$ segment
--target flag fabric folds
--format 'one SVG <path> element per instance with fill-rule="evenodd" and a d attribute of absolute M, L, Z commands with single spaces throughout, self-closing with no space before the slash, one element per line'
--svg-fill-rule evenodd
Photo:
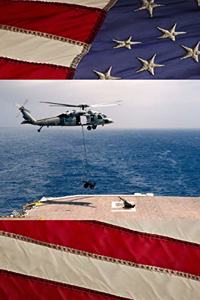
<path fill-rule="evenodd" d="M 183 227 L 177 222 L 169 234 L 169 227 L 162 226 L 162 235 L 157 233 L 159 229 L 155 228 L 155 233 L 147 229 L 134 230 L 134 224 L 124 226 L 120 225 L 96 221 L 12 221 L 0 221 L 0 299 L 6 299 L 13 294 L 15 299 L 68 299 L 72 300 L 95 299 L 146 299 L 147 295 L 149 300 L 164 299 L 197 299 L 200 292 L 199 282 L 200 278 L 200 245 L 199 234 L 196 230 L 196 223 L 188 222 L 186 235 L 183 231 Z M 168 234 L 163 234 L 163 228 L 167 228 Z"/>
<path fill-rule="evenodd" d="M 72 78 L 75 70 L 82 57 L 87 53 L 94 38 L 105 17 L 107 10 L 113 5 L 115 1 L 109 0 L 101 0 L 97 1 L 91 0 L 77 0 L 73 1 L 63 0 L 42 0 L 44 1 L 35 0 L 31 1 L 27 0 L 0 0 L 0 37 L 1 41 L 0 50 L 0 79 L 66 79 Z"/>
<path fill-rule="evenodd" d="M 7 79 L 134 79 L 200 79 L 199 63 L 200 59 L 200 2 L 196 0 L 182 0 L 178 1 L 170 0 L 97 0 L 74 0 L 0 0 L 0 36 L 1 40 L 0 51 L 0 79 Z"/>

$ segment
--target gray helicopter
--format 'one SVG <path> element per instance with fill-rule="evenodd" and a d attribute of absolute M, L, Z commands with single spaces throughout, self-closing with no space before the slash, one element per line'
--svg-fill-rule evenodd
<path fill-rule="evenodd" d="M 28 109 L 24 107 L 25 104 L 21 106 L 18 103 L 17 107 L 22 114 L 24 121 L 20 124 L 29 124 L 39 126 L 38 132 L 40 132 L 43 127 L 58 126 L 87 126 L 87 130 L 95 130 L 98 126 L 102 126 L 113 123 L 112 119 L 107 117 L 105 114 L 92 110 L 91 108 L 98 107 L 112 106 L 119 105 L 121 101 L 117 101 L 113 103 L 105 104 L 96 104 L 92 105 L 84 104 L 80 104 L 76 105 L 45 101 L 41 101 L 41 103 L 49 104 L 50 106 L 57 107 L 71 107 L 76 109 L 70 111 L 66 111 L 58 116 L 47 118 L 37 120 L 33 117 Z"/>

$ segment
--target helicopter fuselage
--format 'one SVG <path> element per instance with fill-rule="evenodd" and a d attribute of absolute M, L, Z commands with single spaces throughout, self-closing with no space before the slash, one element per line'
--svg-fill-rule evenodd
<path fill-rule="evenodd" d="M 105 126 L 103 125 L 108 124 L 113 123 L 112 119 L 109 118 L 104 114 L 90 110 L 86 111 L 80 110 L 82 111 L 68 111 L 59 115 L 55 117 L 46 118 L 37 120 L 32 117 L 30 111 L 23 107 L 21 107 L 21 112 L 23 116 L 24 120 L 21 124 L 28 124 L 40 126 L 40 130 L 39 131 L 45 126 L 49 127 L 52 126 L 87 126 L 87 130 L 95 129 L 100 125 Z"/>

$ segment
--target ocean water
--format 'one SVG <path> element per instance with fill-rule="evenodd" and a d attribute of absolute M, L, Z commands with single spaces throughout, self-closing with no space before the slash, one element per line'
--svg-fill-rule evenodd
<path fill-rule="evenodd" d="M 43 196 L 54 197 L 75 194 L 131 194 L 136 192 L 145 193 L 150 192 L 156 195 L 183 196 L 200 196 L 200 130 L 112 130 L 104 128 L 89 132 L 85 131 L 88 161 L 88 168 L 84 167 L 84 151 L 82 140 L 81 129 L 58 128 L 44 129 L 38 134 L 35 127 L 24 127 L 15 128 L 0 128 L 0 215 L 10 214 L 14 209 L 20 209 L 24 203 L 39 199 Z M 92 191 L 83 188 L 82 183 L 84 179 L 93 179 L 96 183 L 96 189 Z"/>

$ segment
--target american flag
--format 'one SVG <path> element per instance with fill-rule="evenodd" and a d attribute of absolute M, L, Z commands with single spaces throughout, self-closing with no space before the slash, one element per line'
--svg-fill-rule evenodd
<path fill-rule="evenodd" d="M 0 78 L 5 79 L 131 79 L 200 79 L 200 0 L 120 0 L 116 1 L 102 0 L 73 0 L 0 0 L 0 36 L 1 40 L 0 51 Z"/>
<path fill-rule="evenodd" d="M 84 300 L 82 299 L 99 300 L 131 299 L 138 300 L 175 300 L 179 299 L 186 300 L 194 300 L 199 299 L 200 291 L 200 246 L 199 221 L 179 220 L 173 220 L 155 225 L 153 221 L 149 220 L 144 227 L 140 224 L 136 224 L 129 222 L 124 223 L 120 220 L 116 223 L 112 222 L 86 221 L 51 221 L 1 220 L 0 225 L 0 300 L 12 299 L 17 300 L 29 299 Z"/>

